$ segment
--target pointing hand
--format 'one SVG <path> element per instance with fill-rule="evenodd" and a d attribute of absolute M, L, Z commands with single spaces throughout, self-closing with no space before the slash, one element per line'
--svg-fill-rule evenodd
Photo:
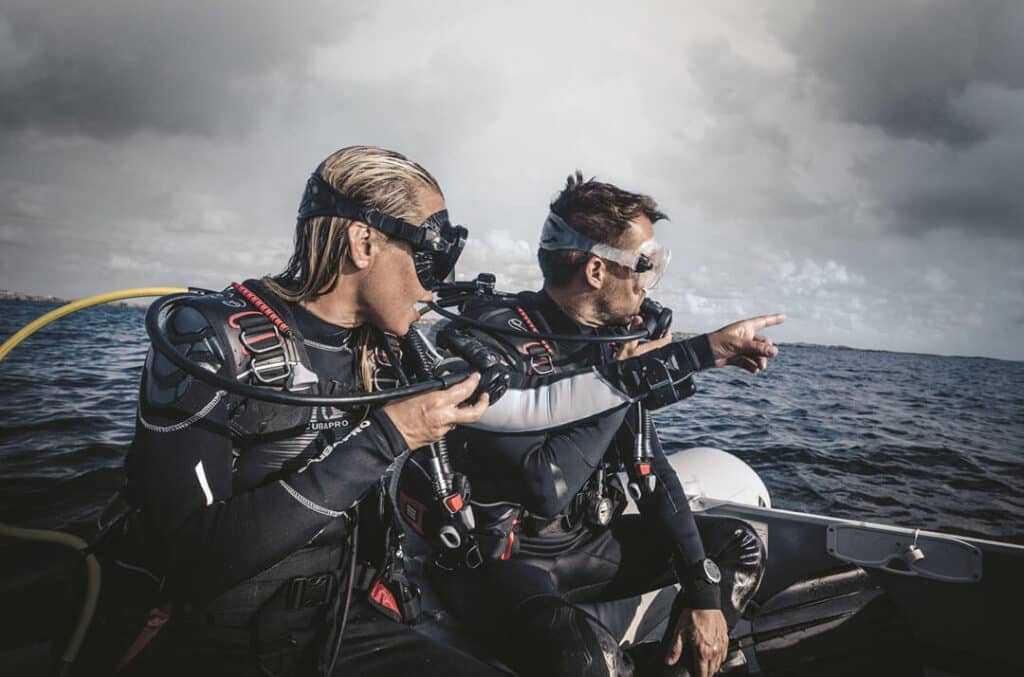
<path fill-rule="evenodd" d="M 768 359 L 778 355 L 778 349 L 768 337 L 758 333 L 761 329 L 781 324 L 785 321 L 785 314 L 769 314 L 735 322 L 719 329 L 708 336 L 717 367 L 728 365 L 738 366 L 753 374 L 767 369 Z"/>

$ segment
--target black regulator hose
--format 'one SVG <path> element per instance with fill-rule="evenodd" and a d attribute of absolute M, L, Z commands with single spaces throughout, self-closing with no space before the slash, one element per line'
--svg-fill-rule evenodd
<path fill-rule="evenodd" d="M 652 299 L 644 299 L 639 312 L 644 320 L 642 331 L 610 336 L 591 336 L 535 332 L 511 328 L 505 325 L 498 325 L 467 317 L 448 311 L 447 307 L 458 306 L 472 300 L 500 301 L 513 306 L 519 301 L 517 295 L 496 290 L 496 277 L 491 273 L 481 273 L 472 281 L 448 283 L 436 289 L 438 299 L 427 304 L 429 308 L 455 323 L 478 328 L 493 334 L 522 338 L 582 343 L 607 343 L 660 338 L 667 330 L 672 318 L 672 312 Z"/>
<path fill-rule="evenodd" d="M 332 406 L 340 408 L 374 405 L 435 390 L 446 389 L 467 379 L 471 371 L 442 375 L 429 380 L 405 386 L 377 392 L 338 396 L 325 396 L 294 393 L 249 385 L 217 374 L 182 355 L 168 339 L 162 328 L 162 318 L 173 304 L 206 292 L 202 290 L 191 290 L 187 293 L 173 294 L 159 298 L 148 310 L 145 321 L 146 329 L 154 348 L 185 373 L 208 384 L 238 396 L 280 404 L 299 406 Z"/>
<path fill-rule="evenodd" d="M 438 500 L 443 500 L 452 492 L 452 477 L 454 472 L 448 455 L 446 439 L 443 437 L 437 442 L 430 444 L 431 460 L 431 467 L 435 490 Z M 411 360 L 414 365 L 418 379 L 425 380 L 432 377 L 434 362 L 426 344 L 426 340 L 415 328 L 411 328 L 405 339 L 406 345 L 409 349 Z"/>
<path fill-rule="evenodd" d="M 486 331 L 493 334 L 523 338 L 581 343 L 598 343 L 621 342 L 646 339 L 650 337 L 646 330 L 622 335 L 608 335 L 604 336 L 571 334 L 563 334 L 523 331 L 463 316 L 447 310 L 445 306 L 455 305 L 476 297 L 471 295 L 464 298 L 458 298 L 445 301 L 443 305 L 433 301 L 426 305 L 440 315 L 459 324 L 466 325 Z"/>
<path fill-rule="evenodd" d="M 441 525 L 436 538 L 452 554 L 459 553 L 464 563 L 471 569 L 480 566 L 483 560 L 472 531 L 476 527 L 472 505 L 465 500 L 468 496 L 468 481 L 463 475 L 460 483 L 452 466 L 448 452 L 446 438 L 442 437 L 439 441 L 429 444 L 429 469 L 435 500 L 441 510 L 449 515 L 452 521 L 458 520 L 461 529 L 449 524 Z M 404 339 L 412 362 L 419 378 L 430 378 L 438 364 L 437 356 L 431 354 L 427 341 L 414 326 Z M 440 551 L 436 556 L 445 558 Z"/>

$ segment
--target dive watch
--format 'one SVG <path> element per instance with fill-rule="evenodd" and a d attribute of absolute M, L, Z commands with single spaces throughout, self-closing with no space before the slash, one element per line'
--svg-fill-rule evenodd
<path fill-rule="evenodd" d="M 718 585 L 721 581 L 721 572 L 717 564 L 709 558 L 705 558 L 693 565 L 693 569 L 699 578 L 711 584 Z"/>

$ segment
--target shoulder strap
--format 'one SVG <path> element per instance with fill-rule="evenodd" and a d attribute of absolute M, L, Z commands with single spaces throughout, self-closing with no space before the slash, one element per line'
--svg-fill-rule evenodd
<path fill-rule="evenodd" d="M 545 375 L 553 373 L 554 369 L 553 348 L 544 338 L 522 344 L 520 348 L 530 359 L 529 365 L 531 372 L 537 375 Z M 523 306 L 516 306 L 515 310 L 528 330 L 534 333 L 540 333 L 537 327 Z"/>
<path fill-rule="evenodd" d="M 184 301 L 205 317 L 226 355 L 231 377 L 256 385 L 298 391 L 315 391 L 320 383 L 312 369 L 301 336 L 295 327 L 294 320 L 286 304 L 276 297 L 257 280 L 247 280 L 243 283 L 235 283 L 220 292 Z M 289 429 L 306 423 L 310 414 L 310 408 L 274 404 L 257 400 L 231 398 L 234 403 L 230 408 L 231 426 L 241 435 L 261 434 Z"/>
<path fill-rule="evenodd" d="M 249 287 L 262 288 L 255 280 L 249 280 L 246 284 L 233 282 L 231 288 L 247 301 L 249 308 L 233 314 L 228 319 L 229 326 L 238 330 L 238 338 L 244 353 L 248 354 L 252 379 L 261 385 L 278 386 L 293 389 L 294 368 L 302 364 L 301 360 L 290 359 L 292 353 L 298 358 L 301 340 L 281 314 L 291 319 L 290 314 L 285 304 L 280 304 L 280 314 Z M 270 298 L 270 293 L 262 295 Z"/>
<path fill-rule="evenodd" d="M 506 326 L 520 332 L 540 333 L 537 324 L 545 321 L 541 318 L 532 316 L 526 309 L 533 306 L 533 297 L 528 293 L 520 293 L 512 302 L 506 301 L 498 304 L 488 303 L 467 303 L 461 310 L 464 315 L 483 322 Z M 555 350 L 547 340 L 512 337 L 495 333 L 490 336 L 511 348 L 515 353 L 523 358 L 530 375 L 547 375 L 553 373 Z M 472 333 L 486 333 L 481 329 L 469 328 Z"/>

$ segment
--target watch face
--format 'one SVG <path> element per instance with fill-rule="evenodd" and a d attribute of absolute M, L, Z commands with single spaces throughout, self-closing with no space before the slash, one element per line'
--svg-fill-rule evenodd
<path fill-rule="evenodd" d="M 703 561 L 703 568 L 706 579 L 712 583 L 717 584 L 721 582 L 721 573 L 719 568 L 715 562 L 710 559 L 706 558 Z"/>

